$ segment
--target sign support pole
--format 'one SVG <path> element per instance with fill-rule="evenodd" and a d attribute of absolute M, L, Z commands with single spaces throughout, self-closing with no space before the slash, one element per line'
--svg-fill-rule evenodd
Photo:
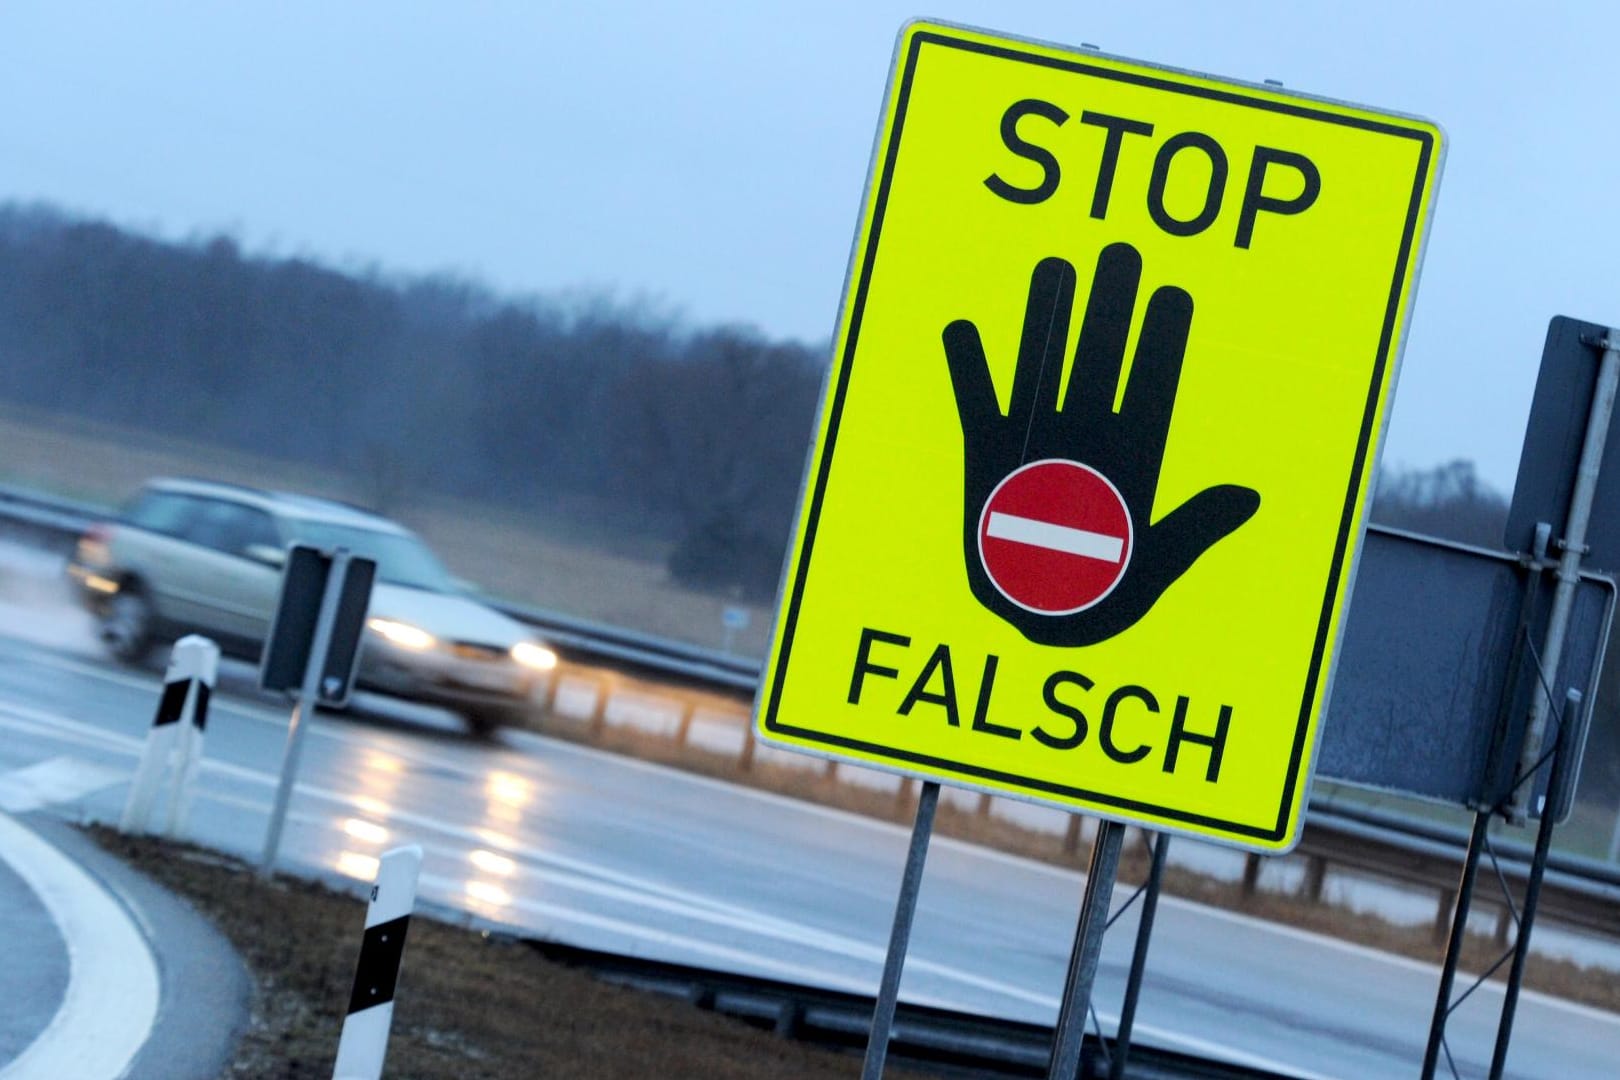
<path fill-rule="evenodd" d="M 333 555 L 331 568 L 327 577 L 298 699 L 291 714 L 287 741 L 276 794 L 269 822 L 265 845 L 258 869 L 259 877 L 266 879 L 271 876 L 278 851 L 301 754 L 304 733 L 309 718 L 319 700 L 321 675 L 330 649 L 340 600 L 351 556 L 346 549 L 339 548 Z"/>
<path fill-rule="evenodd" d="M 1121 851 L 1125 826 L 1106 820 L 1099 820 L 1088 869 L 1086 883 L 1048 1073 L 1048 1080 L 1073 1080 L 1078 1074 L 1086 1021 Z"/>
<path fill-rule="evenodd" d="M 1117 1027 L 1108 1080 L 1124 1080 L 1134 1021 L 1161 889 L 1168 846 L 1171 838 L 1168 833 L 1159 833 L 1155 837 L 1147 883 L 1143 894 L 1136 939 L 1125 994 Z"/>
<path fill-rule="evenodd" d="M 1554 598 L 1541 657 L 1543 669 L 1550 680 L 1557 675 L 1573 604 L 1603 455 L 1620 381 L 1620 335 L 1611 330 L 1601 344 L 1604 351 L 1598 374 L 1561 547 Z M 1514 781 L 1527 777 L 1535 768 L 1545 739 L 1549 711 L 1554 705 L 1539 693 L 1533 701 Z M 1509 811 L 1511 821 L 1519 825 L 1528 820 L 1532 786 L 1522 784 L 1515 793 Z"/>
<path fill-rule="evenodd" d="M 1571 688 L 1567 691 L 1564 711 L 1555 736 L 1548 790 L 1548 801 L 1541 818 L 1516 934 L 1511 969 L 1508 977 L 1490 1073 L 1491 1080 L 1499 1080 L 1503 1075 L 1534 922 L 1537 914 L 1540 893 L 1548 858 L 1552 833 L 1557 819 L 1552 803 L 1561 787 L 1565 771 L 1569 766 L 1570 748 L 1570 730 L 1582 707 L 1582 696 L 1579 690 Z M 1606 359 L 1615 355 L 1611 348 Z"/>
<path fill-rule="evenodd" d="M 1491 815 L 1486 809 L 1475 812 L 1472 830 L 1459 883 L 1439 986 L 1421 1073 L 1421 1080 L 1434 1080 L 1448 1019 L 1452 1008 L 1452 991 L 1464 941 L 1479 864 Z"/>
<path fill-rule="evenodd" d="M 938 782 L 929 780 L 922 783 L 887 954 L 875 1007 L 862 1073 L 862 1080 L 881 1080 L 897 1005 L 899 986 L 935 815 L 940 787 Z"/>

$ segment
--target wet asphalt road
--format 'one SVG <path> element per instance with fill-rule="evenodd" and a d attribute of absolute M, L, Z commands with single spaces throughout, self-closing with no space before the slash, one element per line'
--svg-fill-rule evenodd
<path fill-rule="evenodd" d="M 505 733 L 495 746 L 470 741 L 447 715 L 374 702 L 363 717 L 318 716 L 310 729 L 280 864 L 303 873 L 368 878 L 378 852 L 400 842 L 426 849 L 421 895 L 428 904 L 584 946 L 871 993 L 877 983 L 907 838 L 906 830 L 523 733 Z M 1437 980 L 1433 968 L 1168 899 L 1162 906 L 1136 1032 L 1138 1040 L 1311 1075 L 1362 1077 L 1415 1075 Z M 936 839 L 930 856 L 902 992 L 910 1000 L 1042 1022 L 1054 1019 L 1083 880 L 1078 875 Z M 71 818 L 116 821 L 157 700 L 160 675 L 108 666 L 91 653 L 0 637 L 0 778 L 31 767 L 54 812 Z M 250 858 L 259 854 L 285 738 L 288 708 L 253 689 L 251 670 L 229 664 L 213 706 L 190 832 L 194 840 Z M 1531 996 L 1521 1004 L 1511 1064 L 1514 1076 L 1610 1077 L 1620 1054 L 1620 1018 Z M 1500 995 L 1487 989 L 1458 1011 L 1450 1042 L 1465 1075 L 1484 1075 Z M 1105 1028 L 1112 1027 L 1134 931 L 1134 911 L 1109 934 L 1096 1001 Z"/>

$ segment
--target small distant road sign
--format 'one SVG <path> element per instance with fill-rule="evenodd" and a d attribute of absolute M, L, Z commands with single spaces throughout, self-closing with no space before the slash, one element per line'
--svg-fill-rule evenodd
<path fill-rule="evenodd" d="M 771 743 L 1273 852 L 1292 846 L 1302 814 L 1377 454 L 1443 155 L 1440 129 L 1423 119 L 952 26 L 918 21 L 900 34 L 784 593 L 758 708 L 758 735 Z"/>
<path fill-rule="evenodd" d="M 321 662 L 317 686 L 319 704 L 340 707 L 347 703 L 351 691 L 376 569 L 373 559 L 328 552 L 306 545 L 294 545 L 289 549 L 278 604 L 261 662 L 261 685 L 267 690 L 302 691 L 310 655 L 318 634 L 323 601 L 330 585 L 338 590 L 333 607 L 327 649 Z M 333 580 L 334 565 L 340 568 L 337 580 Z"/>

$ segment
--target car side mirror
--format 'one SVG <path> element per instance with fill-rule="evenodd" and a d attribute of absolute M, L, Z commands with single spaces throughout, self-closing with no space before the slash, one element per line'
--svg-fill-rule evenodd
<path fill-rule="evenodd" d="M 280 568 L 285 566 L 287 554 L 285 549 L 264 543 L 254 543 L 247 546 L 244 553 L 253 560 L 275 568 Z"/>

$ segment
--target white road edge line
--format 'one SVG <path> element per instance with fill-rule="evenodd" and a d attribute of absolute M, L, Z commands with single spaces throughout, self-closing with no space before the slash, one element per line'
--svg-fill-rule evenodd
<path fill-rule="evenodd" d="M 0 1080 L 23 1080 L 28 1077 L 72 1077 L 91 1080 L 119 1078 L 148 1039 L 157 1016 L 160 985 L 156 961 L 130 914 L 103 886 L 65 855 L 7 814 L 0 813 L 0 856 L 34 893 L 60 929 L 69 955 L 69 977 L 62 1003 L 44 1031 L 14 1060 L 0 1069 Z"/>

